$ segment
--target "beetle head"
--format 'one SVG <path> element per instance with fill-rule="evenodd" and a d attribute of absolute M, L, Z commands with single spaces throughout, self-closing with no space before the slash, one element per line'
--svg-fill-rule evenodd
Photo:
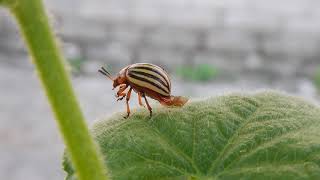
<path fill-rule="evenodd" d="M 116 77 L 113 81 L 113 89 L 122 84 L 125 84 L 127 81 L 126 77 L 126 73 L 127 67 L 124 68 L 118 73 Z"/>

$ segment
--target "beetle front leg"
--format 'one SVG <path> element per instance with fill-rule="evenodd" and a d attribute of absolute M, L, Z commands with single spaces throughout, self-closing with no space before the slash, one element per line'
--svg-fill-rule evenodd
<path fill-rule="evenodd" d="M 128 118 L 130 114 L 129 100 L 130 100 L 132 89 L 132 88 L 131 86 L 126 96 L 126 100 L 127 112 L 127 116 L 124 118 Z"/>
<path fill-rule="evenodd" d="M 127 89 L 128 85 L 126 84 L 122 84 L 124 85 L 121 85 L 116 95 L 114 95 L 118 98 L 117 101 L 121 100 L 127 95 L 124 91 Z"/>

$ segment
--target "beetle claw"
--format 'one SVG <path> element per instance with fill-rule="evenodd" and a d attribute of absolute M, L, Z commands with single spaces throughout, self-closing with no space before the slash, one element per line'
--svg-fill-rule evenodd
<path fill-rule="evenodd" d="M 118 97 L 117 101 L 122 100 L 124 100 L 122 99 L 126 96 L 123 96 L 119 98 Z"/>
<path fill-rule="evenodd" d="M 130 114 L 128 113 L 125 117 L 124 115 L 124 119 L 128 119 L 128 118 Z"/>

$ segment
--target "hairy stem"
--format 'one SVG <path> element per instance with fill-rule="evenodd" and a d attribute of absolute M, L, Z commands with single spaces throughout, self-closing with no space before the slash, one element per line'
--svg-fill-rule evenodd
<path fill-rule="evenodd" d="M 0 0 L 0 4 L 7 6 L 15 17 L 19 25 L 30 53 L 33 61 L 36 66 L 37 72 L 45 90 L 55 116 L 69 153 L 70 153 L 72 162 L 77 172 L 78 178 L 82 180 L 100 180 L 107 179 L 106 174 L 106 170 L 100 157 L 95 144 L 90 135 L 80 108 L 73 91 L 68 75 L 65 70 L 63 64 L 63 58 L 58 48 L 52 32 L 50 28 L 46 14 L 41 0 Z"/>

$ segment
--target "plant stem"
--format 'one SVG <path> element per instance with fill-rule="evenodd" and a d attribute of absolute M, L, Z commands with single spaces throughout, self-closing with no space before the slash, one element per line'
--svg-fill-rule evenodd
<path fill-rule="evenodd" d="M 41 0 L 21 0 L 15 1 L 6 0 L 5 4 L 9 7 L 12 13 L 16 18 L 23 34 L 30 53 L 37 70 L 39 76 L 47 95 L 59 127 L 62 134 L 73 164 L 77 172 L 77 177 L 81 180 L 100 180 L 107 179 L 106 175 L 107 173 L 102 161 L 97 150 L 96 145 L 90 135 L 80 108 L 73 91 L 68 75 L 65 70 L 63 64 L 64 60 L 58 48 L 49 25 L 47 17 Z"/>
<path fill-rule="evenodd" d="M 13 1 L 15 0 L 0 0 L 0 6 L 3 5 L 1 6 L 6 6 L 11 3 L 13 4 L 14 2 Z M 10 1 L 12 2 L 9 2 Z"/>

